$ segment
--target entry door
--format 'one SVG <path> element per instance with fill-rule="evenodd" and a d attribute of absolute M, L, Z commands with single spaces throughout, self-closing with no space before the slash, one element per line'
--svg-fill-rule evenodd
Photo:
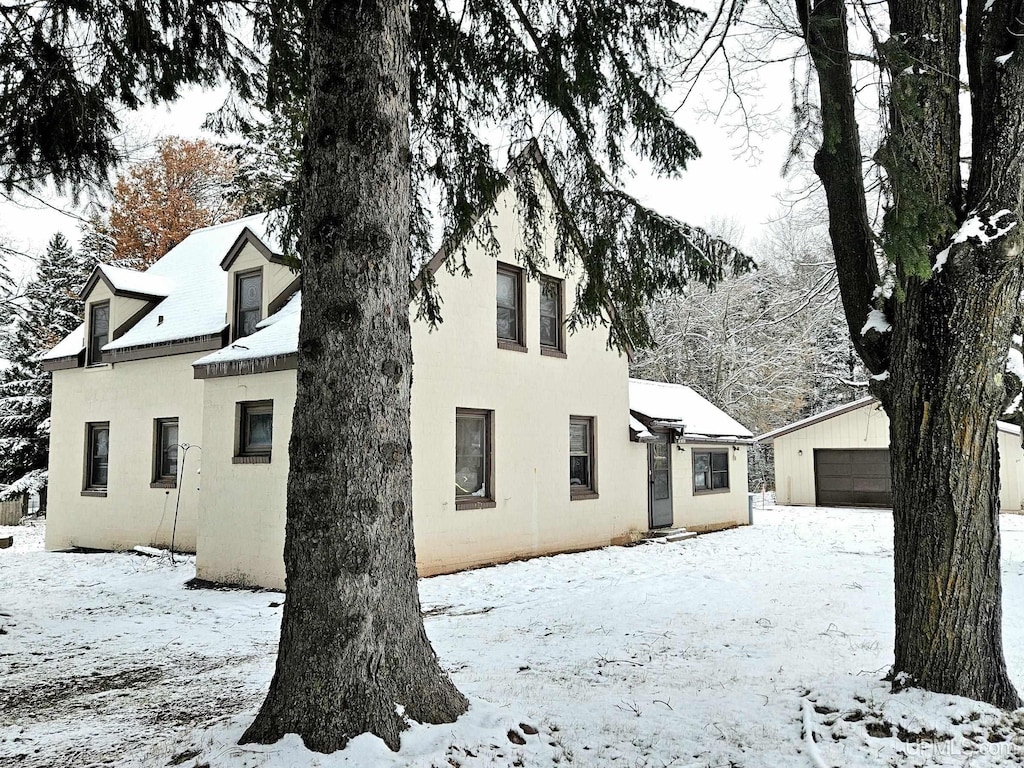
<path fill-rule="evenodd" d="M 648 443 L 649 487 L 649 516 L 650 528 L 660 528 L 672 526 L 673 521 L 671 457 L 670 446 L 667 435 L 659 435 L 657 442 Z"/>

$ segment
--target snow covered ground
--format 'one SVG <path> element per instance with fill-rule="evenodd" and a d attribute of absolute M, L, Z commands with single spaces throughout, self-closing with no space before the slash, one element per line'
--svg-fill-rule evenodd
<path fill-rule="evenodd" d="M 420 581 L 427 628 L 442 661 L 474 705 L 454 726 L 414 727 L 404 736 L 402 752 L 392 756 L 374 737 L 360 737 L 345 751 L 328 757 L 305 752 L 293 737 L 269 748 L 237 747 L 235 742 L 259 704 L 273 669 L 282 594 L 184 589 L 193 564 L 129 554 L 53 554 L 42 552 L 42 527 L 0 528 L 0 536 L 14 533 L 15 545 L 0 554 L 0 765 L 25 766 L 369 766 L 660 766 L 693 767 L 1016 765 L 1024 759 L 1024 712 L 1008 715 L 968 701 L 914 691 L 891 696 L 881 679 L 892 659 L 892 525 L 888 512 L 780 507 L 757 511 L 755 526 L 667 544 L 651 544 L 552 557 Z M 1011 673 L 1024 688 L 1024 517 L 1004 517 L 1005 639 Z"/>

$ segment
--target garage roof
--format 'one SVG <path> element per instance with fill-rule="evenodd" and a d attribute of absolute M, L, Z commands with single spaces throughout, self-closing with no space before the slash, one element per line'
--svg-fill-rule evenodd
<path fill-rule="evenodd" d="M 879 401 L 870 395 L 851 402 L 835 407 L 755 437 L 758 442 L 770 441 L 782 436 L 846 413 L 851 412 L 870 405 L 876 405 L 881 408 Z M 999 431 L 1020 436 L 1021 432 L 1020 427 L 1000 420 L 997 425 Z"/>

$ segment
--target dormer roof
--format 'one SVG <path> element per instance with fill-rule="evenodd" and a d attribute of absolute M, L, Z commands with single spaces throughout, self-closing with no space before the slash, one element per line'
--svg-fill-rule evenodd
<path fill-rule="evenodd" d="M 95 268 L 79 294 L 79 298 L 86 299 L 99 282 L 103 282 L 115 296 L 133 298 L 150 301 L 166 298 L 170 294 L 172 283 L 166 277 L 100 263 Z"/>
<path fill-rule="evenodd" d="M 280 264 L 284 264 L 283 251 L 276 239 L 269 236 L 265 226 L 261 228 L 261 235 L 256 234 L 249 226 L 245 226 L 239 234 L 221 261 L 220 266 L 222 270 L 228 271 L 247 244 L 252 246 L 269 262 Z"/>

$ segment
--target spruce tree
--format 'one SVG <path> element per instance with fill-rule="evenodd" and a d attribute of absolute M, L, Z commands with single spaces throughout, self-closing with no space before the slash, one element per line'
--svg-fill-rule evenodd
<path fill-rule="evenodd" d="M 45 512 L 51 391 L 51 375 L 41 367 L 38 357 L 81 324 L 81 302 L 78 295 L 87 275 L 80 257 L 75 254 L 64 236 L 58 232 L 51 239 L 39 262 L 36 274 L 26 286 L 23 299 L 15 309 L 2 339 L 3 353 L 9 364 L 0 377 L 0 485 L 4 486 L 0 498 L 10 499 L 26 494 L 39 493 L 41 510 Z"/>

